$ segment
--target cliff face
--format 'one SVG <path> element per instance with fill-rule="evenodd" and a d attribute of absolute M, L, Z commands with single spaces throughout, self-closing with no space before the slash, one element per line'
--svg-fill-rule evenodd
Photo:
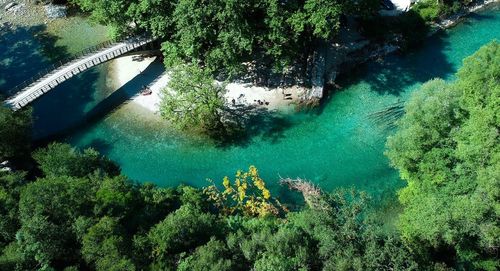
<path fill-rule="evenodd" d="M 376 59 L 400 50 L 398 37 L 384 42 L 373 42 L 364 37 L 357 31 L 358 25 L 354 19 L 350 18 L 343 25 L 335 42 L 324 42 L 319 44 L 315 50 L 311 60 L 309 76 L 311 85 L 311 88 L 306 91 L 303 97 L 303 101 L 309 104 L 313 104 L 320 101 L 324 94 L 324 88 L 326 84 L 334 85 L 336 77 L 340 73 L 346 73 L 357 65 L 373 59 Z M 431 35 L 438 30 L 452 27 L 458 23 L 461 19 L 470 13 L 486 8 L 491 5 L 500 4 L 500 0 L 478 0 L 460 12 L 443 19 L 438 22 L 433 24 L 435 28 L 428 34 Z M 420 0 L 393 0 L 389 2 L 393 2 L 400 12 L 408 11 L 411 5 Z"/>
<path fill-rule="evenodd" d="M 309 72 L 311 87 L 304 95 L 303 99 L 306 103 L 313 104 L 317 102 L 323 97 L 325 85 L 334 85 L 338 74 L 346 72 L 358 64 L 360 64 L 372 59 L 378 58 L 387 54 L 397 51 L 399 47 L 395 45 L 372 42 L 358 32 L 358 24 L 354 18 L 349 18 L 341 28 L 335 42 L 321 42 L 316 48 L 312 56 L 310 72 Z"/>

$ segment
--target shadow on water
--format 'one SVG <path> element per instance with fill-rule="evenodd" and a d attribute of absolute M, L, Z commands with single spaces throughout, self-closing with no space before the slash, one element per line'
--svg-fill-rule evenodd
<path fill-rule="evenodd" d="M 128 101 L 139 93 L 143 88 L 143 86 L 151 84 L 154 81 L 165 71 L 162 65 L 155 65 L 152 63 L 141 73 L 114 92 L 109 96 L 100 102 L 87 113 L 86 120 L 91 122 L 111 113 L 116 110 L 124 103 Z"/>
<path fill-rule="evenodd" d="M 86 107 L 91 106 L 94 101 L 94 93 L 96 89 L 95 85 L 100 83 L 98 81 L 100 73 L 99 71 L 100 67 L 96 67 L 80 74 L 66 81 L 38 99 L 33 104 L 33 115 L 35 119 L 35 138 L 42 138 L 52 134 L 61 132 L 71 126 L 81 121 L 85 116 L 87 112 Z"/>
<path fill-rule="evenodd" d="M 210 133 L 210 137 L 218 148 L 243 147 L 250 146 L 256 138 L 275 144 L 284 139 L 286 130 L 293 126 L 291 118 L 284 114 L 269 111 L 266 109 L 253 106 L 236 105 L 225 109 L 224 113 L 226 121 L 223 127 L 217 127 L 216 132 Z"/>
<path fill-rule="evenodd" d="M 442 78 L 454 72 L 452 64 L 448 61 L 447 57 L 444 53 L 450 46 L 445 32 L 441 32 L 436 34 L 425 42 L 425 45 L 410 53 L 405 53 L 402 55 L 391 55 L 379 61 L 370 63 L 361 69 L 357 78 L 363 77 L 363 81 L 370 85 L 371 90 L 375 91 L 380 94 L 387 94 L 397 96 L 406 91 L 408 86 L 418 83 L 423 83 L 431 79 L 438 77 Z M 350 82 L 343 81 L 348 85 L 353 82 L 351 78 Z"/>
<path fill-rule="evenodd" d="M 8 90 L 23 82 L 33 76 L 37 74 L 40 70 L 49 66 L 52 60 L 43 53 L 47 50 L 58 52 L 63 58 L 65 55 L 65 48 L 58 48 L 55 44 L 57 38 L 43 32 L 47 29 L 45 25 L 38 25 L 29 27 L 15 27 L 11 26 L 0 29 L 0 93 L 6 95 Z M 43 38 L 48 40 L 42 44 L 38 36 L 39 33 L 44 33 Z"/>
<path fill-rule="evenodd" d="M 461 21 L 461 24 L 466 25 L 473 25 L 475 21 L 490 20 L 496 19 L 494 18 L 496 17 L 490 14 L 471 13 L 466 17 L 467 19 Z"/>
<path fill-rule="evenodd" d="M 107 141 L 102 139 L 96 138 L 90 142 L 90 143 L 83 147 L 84 148 L 92 148 L 98 150 L 102 155 L 106 155 L 111 152 L 112 149 L 115 142 L 113 141 Z"/>
<path fill-rule="evenodd" d="M 93 100 L 93 92 L 98 88 L 91 84 L 99 78 L 99 73 L 93 69 L 78 76 L 83 76 L 78 79 L 72 78 L 61 85 L 68 83 L 67 87 L 58 87 L 52 91 L 58 90 L 60 91 L 47 99 L 47 103 L 51 102 L 52 106 L 42 109 L 53 111 L 49 114 L 60 115 L 54 117 L 60 120 L 67 121 L 67 125 L 61 126 L 60 130 L 48 133 L 38 138 L 39 145 L 43 142 L 49 142 L 55 140 L 64 140 L 68 134 L 72 134 L 89 129 L 89 127 L 100 121 L 106 116 L 113 113 L 135 96 L 138 95 L 143 85 L 149 85 L 161 75 L 164 70 L 162 65 L 149 65 L 148 68 L 115 91 L 110 95 L 102 100 L 94 103 L 89 103 Z M 89 145 L 99 149 L 101 152 L 106 153 L 105 149 L 112 146 L 113 142 L 104 141 L 100 142 L 96 141 Z M 69 95 L 65 92 L 73 90 L 74 95 Z M 84 101 L 82 105 L 78 105 L 78 101 Z M 68 118 L 68 114 L 75 116 Z M 77 91 L 83 88 L 86 91 Z M 85 110 L 88 106 L 91 109 Z"/>
<path fill-rule="evenodd" d="M 45 24 L 29 27 L 10 27 L 0 32 L 0 85 L 1 93 L 5 95 L 10 89 L 32 77 L 55 62 L 71 56 L 66 47 L 57 45 L 59 38 L 47 32 Z M 94 101 L 94 84 L 99 76 L 99 72 L 94 68 L 63 83 L 38 99 L 33 103 L 34 133 L 34 138 L 40 138 L 62 130 L 85 115 L 85 108 Z"/>

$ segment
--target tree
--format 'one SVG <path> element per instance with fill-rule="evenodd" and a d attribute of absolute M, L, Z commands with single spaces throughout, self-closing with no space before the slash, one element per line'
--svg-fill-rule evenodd
<path fill-rule="evenodd" d="M 178 266 L 177 270 L 182 271 L 230 271 L 235 270 L 231 258 L 231 252 L 223 242 L 212 239 L 204 245 L 197 248 L 194 253 L 187 257 L 181 260 Z"/>
<path fill-rule="evenodd" d="M 111 178 L 105 178 L 100 183 L 95 195 L 96 199 L 94 210 L 97 215 L 100 216 L 127 217 L 137 201 L 137 197 L 135 188 L 132 185 L 126 178 L 122 176 Z"/>
<path fill-rule="evenodd" d="M 0 163 L 6 159 L 15 158 L 22 158 L 29 153 L 31 144 L 31 109 L 25 109 L 14 112 L 8 108 L 0 105 Z"/>
<path fill-rule="evenodd" d="M 368 219 L 369 210 L 368 199 L 365 193 L 352 190 L 345 190 L 341 189 L 329 194 L 323 194 L 324 200 L 329 203 L 331 209 L 309 209 L 298 212 L 290 213 L 288 218 L 292 227 L 297 227 L 311 238 L 309 242 L 313 247 L 317 247 L 317 251 L 309 254 L 318 258 L 311 263 L 320 263 L 322 270 L 388 270 L 391 266 L 400 268 L 395 270 L 417 270 L 417 265 L 409 250 L 403 245 L 397 236 L 386 234 L 381 225 L 372 220 Z"/>
<path fill-rule="evenodd" d="M 181 128 L 200 129 L 206 132 L 216 131 L 222 124 L 222 112 L 224 104 L 223 98 L 224 86 L 216 84 L 209 73 L 205 70 L 194 65 L 181 65 L 174 69 L 171 74 L 171 79 L 168 84 L 167 88 L 162 91 L 163 96 L 160 106 L 160 112 L 162 116 L 173 124 Z"/>
<path fill-rule="evenodd" d="M 205 213 L 190 205 L 184 205 L 173 213 L 169 214 L 166 218 L 151 229 L 148 235 L 148 237 L 152 245 L 153 257 L 154 262 L 166 266 L 172 266 L 179 253 L 188 251 L 191 249 L 208 242 L 212 236 L 221 231 L 220 225 L 217 222 L 215 216 Z"/>
<path fill-rule="evenodd" d="M 195 65 L 199 63 L 212 72 L 219 72 L 223 69 L 231 74 L 241 69 L 241 64 L 249 55 L 252 51 L 256 34 L 251 15 L 255 9 L 255 1 L 233 0 L 227 1 L 178 0 L 172 15 L 173 26 L 175 30 L 170 38 L 163 46 L 166 60 L 178 58 Z"/>
<path fill-rule="evenodd" d="M 456 82 L 446 83 L 441 80 L 434 80 L 425 84 L 411 98 L 405 108 L 406 113 L 399 123 L 398 132 L 387 140 L 387 154 L 393 165 L 400 171 L 400 175 L 408 184 L 400 193 L 399 198 L 404 207 L 399 226 L 401 230 L 403 239 L 417 251 L 424 253 L 428 250 L 435 255 L 447 254 L 449 258 L 443 259 L 450 265 L 457 264 L 461 269 L 498 270 L 500 263 L 496 257 L 500 243 L 498 219 L 499 214 L 500 146 L 500 138 L 498 134 L 500 127 L 500 60 L 500 44 L 495 41 L 483 47 L 472 56 L 464 60 L 463 67 L 458 71 Z"/>
<path fill-rule="evenodd" d="M 141 29 L 145 29 L 156 37 L 163 38 L 168 38 L 172 36 L 174 32 L 172 16 L 175 6 L 175 1 L 169 0 L 144 0 L 142 1 L 133 1 L 127 10 L 126 15 L 133 21 L 135 25 Z"/>
<path fill-rule="evenodd" d="M 325 40 L 332 38 L 332 35 L 338 32 L 340 25 L 340 17 L 343 12 L 343 5 L 338 0 L 306 0 L 304 4 L 303 9 L 295 13 L 291 19 L 293 23 L 294 27 L 297 32 L 304 31 L 311 31 L 314 38 L 321 38 Z"/>
<path fill-rule="evenodd" d="M 46 176 L 66 176 L 83 177 L 94 173 L 115 176 L 120 173 L 119 167 L 113 162 L 107 158 L 99 154 L 96 150 L 89 148 L 81 152 L 67 144 L 57 143 L 51 143 L 45 148 L 40 149 L 34 152 L 33 157 L 39 165 L 39 167 Z"/>
<path fill-rule="evenodd" d="M 19 217 L 21 226 L 17 233 L 16 238 L 23 256 L 36 262 L 41 266 L 47 268 L 65 266 L 78 261 L 78 250 L 76 234 L 72 230 L 73 223 L 79 216 L 92 216 L 92 200 L 93 189 L 90 181 L 85 179 L 79 179 L 68 177 L 53 177 L 36 181 L 27 185 L 21 192 L 19 203 Z"/>
<path fill-rule="evenodd" d="M 23 186 L 27 183 L 25 173 L 21 172 L 5 173 L 7 172 L 0 172 L 0 251 L 7 245 L 15 240 L 15 233 L 19 227 L 18 208 L 19 197 Z"/>
<path fill-rule="evenodd" d="M 267 0 L 216 0 L 212 1 L 192 0 L 147 0 L 143 1 L 133 0 L 71 0 L 85 11 L 90 12 L 93 19 L 104 24 L 112 25 L 118 35 L 134 33 L 151 33 L 163 42 L 162 47 L 166 64 L 169 68 L 181 63 L 200 66 L 215 74 L 230 77 L 245 71 L 245 62 L 260 62 L 267 66 L 271 66 L 280 71 L 291 65 L 306 60 L 317 40 L 328 41 L 338 32 L 341 15 L 345 13 L 367 14 L 373 11 L 375 0 L 348 1 L 340 0 L 331 1 L 325 0 L 289 1 Z"/>
<path fill-rule="evenodd" d="M 117 37 L 125 35 L 132 30 L 130 26 L 134 21 L 129 12 L 128 11 L 132 3 L 137 2 L 136 0 L 70 0 L 70 2 L 79 6 L 83 11 L 90 12 L 91 16 L 91 19 L 99 23 L 112 26 L 115 32 L 113 36 Z"/>
<path fill-rule="evenodd" d="M 278 216 L 282 210 L 279 201 L 271 198 L 270 191 L 266 188 L 264 180 L 260 177 L 256 166 L 250 166 L 248 172 L 241 171 L 237 171 L 233 185 L 228 176 L 224 177 L 223 182 L 224 191 L 220 192 L 215 184 L 205 188 L 204 192 L 212 202 L 222 213 L 227 215 L 242 214 L 246 216 L 256 216 L 265 217 L 271 215 Z M 272 200 L 276 202 L 274 204 Z"/>
<path fill-rule="evenodd" d="M 111 270 L 122 271 L 130 271 L 135 270 L 135 267 L 131 260 L 124 254 L 127 245 L 126 240 L 124 240 L 125 235 L 120 227 L 118 220 L 110 217 L 105 216 L 95 225 L 91 227 L 83 238 L 82 249 L 81 249 L 83 258 L 89 263 L 95 265 L 96 269 L 104 271 Z"/>
<path fill-rule="evenodd" d="M 275 271 L 298 270 L 308 270 L 313 269 L 316 251 L 310 236 L 299 228 L 295 227 L 291 227 L 281 226 L 277 232 L 268 240 L 263 244 L 265 248 L 264 248 L 259 257 L 254 264 L 254 270 L 259 271 Z"/>

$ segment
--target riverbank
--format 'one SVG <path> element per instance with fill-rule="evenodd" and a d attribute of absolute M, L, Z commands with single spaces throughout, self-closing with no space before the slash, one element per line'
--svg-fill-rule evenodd
<path fill-rule="evenodd" d="M 444 18 L 433 24 L 433 26 L 439 29 L 447 29 L 452 27 L 459 23 L 462 20 L 468 15 L 471 13 L 480 11 L 487 8 L 492 5 L 500 3 L 500 0 L 480 0 L 482 1 L 478 1 L 470 6 L 465 8 L 464 10 L 457 13 Z"/>
<path fill-rule="evenodd" d="M 240 105 L 265 108 L 272 111 L 288 111 L 297 103 L 305 91 L 305 88 L 298 86 L 283 87 L 273 88 L 256 86 L 252 84 L 239 82 L 237 83 L 229 83 L 226 88 L 227 91 L 224 96 L 227 106 Z M 107 83 L 112 89 L 118 89 L 124 86 L 128 82 L 138 76 L 147 75 L 149 66 L 155 61 L 155 57 L 133 56 L 127 56 L 113 60 L 110 65 Z M 161 90 L 167 86 L 169 79 L 169 75 L 165 72 L 152 82 L 143 82 L 152 93 L 143 96 L 140 89 L 135 90 L 137 94 L 132 97 L 130 101 L 154 113 L 158 113 L 161 100 Z M 161 63 L 155 63 L 155 65 L 161 65 Z"/>

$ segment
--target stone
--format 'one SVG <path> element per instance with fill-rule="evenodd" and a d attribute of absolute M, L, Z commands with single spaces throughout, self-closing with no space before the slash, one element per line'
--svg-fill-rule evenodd
<path fill-rule="evenodd" d="M 13 2 L 8 3 L 5 7 L 4 10 L 7 11 L 13 7 L 17 5 L 17 3 Z"/>
<path fill-rule="evenodd" d="M 46 14 L 49 19 L 53 19 L 66 17 L 67 11 L 67 10 L 66 6 L 61 5 L 57 5 L 49 4 L 45 6 L 45 8 Z"/>

